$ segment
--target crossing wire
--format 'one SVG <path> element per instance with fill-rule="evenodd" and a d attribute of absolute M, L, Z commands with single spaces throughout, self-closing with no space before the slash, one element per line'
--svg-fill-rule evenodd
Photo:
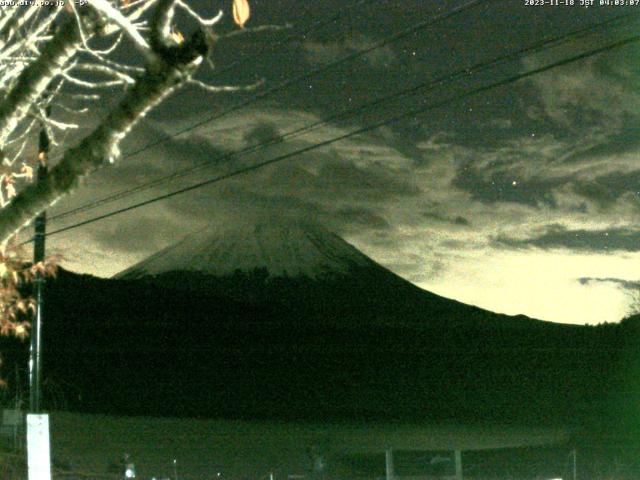
<path fill-rule="evenodd" d="M 463 13 L 468 10 L 493 0 L 471 0 L 463 5 L 413 25 L 408 28 L 379 40 L 368 47 L 345 55 L 335 60 L 286 80 L 247 99 L 217 114 L 210 116 L 183 129 L 173 134 L 148 144 L 127 154 L 122 158 L 129 158 L 158 145 L 213 121 L 253 104 L 302 81 L 316 76 L 335 67 L 357 59 L 373 51 L 405 38 L 411 34 Z"/>
<path fill-rule="evenodd" d="M 298 155 L 359 135 L 412 116 L 416 116 L 466 98 L 469 98 L 496 88 L 510 84 L 529 77 L 597 55 L 617 49 L 640 41 L 640 34 L 557 61 L 545 65 L 471 90 L 423 107 L 406 111 L 390 118 L 371 124 L 350 132 L 250 166 L 200 182 L 190 186 L 137 203 L 72 225 L 49 232 L 46 236 L 52 236 L 93 223 L 185 193 L 210 185 L 281 162 Z M 33 239 L 23 242 L 22 244 L 31 243 Z"/>
<path fill-rule="evenodd" d="M 277 42 L 273 45 L 266 45 L 257 53 L 248 57 L 236 61 L 220 70 L 215 71 L 213 77 L 216 78 L 229 71 L 230 71 L 252 59 L 257 58 L 269 47 L 273 49 L 291 42 L 308 35 L 325 26 L 338 21 L 343 18 L 346 10 L 351 10 L 372 0 L 359 0 L 346 6 L 336 14 L 324 19 L 320 19 L 308 27 L 298 34 L 291 35 L 284 41 Z M 157 143 L 144 145 L 140 150 L 123 155 L 123 159 L 129 158 L 137 155 L 143 151 L 157 145 L 159 143 L 165 142 L 193 129 L 190 126 L 187 130 L 168 135 Z M 71 212 L 65 212 L 49 218 L 49 221 L 69 215 L 76 212 L 81 206 Z M 185 90 L 181 89 L 176 96 L 184 94 Z M 306 8 L 307 13 L 312 8 Z"/>
<path fill-rule="evenodd" d="M 486 69 L 517 58 L 527 53 L 531 53 L 579 38 L 589 34 L 596 30 L 608 27 L 612 24 L 622 21 L 638 19 L 639 15 L 623 15 L 562 35 L 543 40 L 535 44 L 501 56 L 493 60 L 481 62 L 469 67 L 464 67 L 454 72 L 400 91 L 354 108 L 345 110 L 329 117 L 300 128 L 272 138 L 266 141 L 216 158 L 216 160 L 226 160 L 257 151 L 288 139 L 294 138 L 337 120 L 343 120 L 361 113 L 374 107 L 378 107 L 390 101 L 428 91 L 437 86 L 465 75 L 480 72 Z M 136 186 L 132 188 L 125 189 L 51 217 L 48 221 L 53 221 L 88 211 L 162 184 L 172 180 L 180 178 L 209 167 L 210 161 L 205 161 L 194 166 Z"/>
<path fill-rule="evenodd" d="M 280 91 L 305 79 L 311 78 L 338 65 L 357 59 L 379 48 L 386 46 L 407 36 L 444 20 L 452 18 L 468 10 L 493 0 L 472 0 L 449 11 L 442 13 L 424 21 L 418 23 L 384 38 L 364 49 L 353 52 L 309 71 L 287 80 L 248 99 L 218 114 L 208 117 L 172 134 L 147 144 L 136 150 L 123 155 L 122 159 L 130 158 L 158 145 L 166 142 L 195 129 L 265 98 L 274 93 Z M 81 206 L 68 212 L 64 212 L 48 220 L 53 220 L 76 213 L 85 206 Z"/>
<path fill-rule="evenodd" d="M 243 156 L 289 139 L 294 138 L 337 120 L 344 120 L 391 101 L 429 91 L 436 87 L 445 83 L 470 74 L 481 72 L 506 62 L 514 60 L 524 55 L 553 47 L 566 42 L 581 38 L 603 28 L 609 27 L 613 24 L 640 18 L 639 14 L 620 15 L 620 16 L 561 35 L 548 38 L 534 44 L 503 55 L 495 59 L 481 62 L 468 67 L 464 67 L 448 74 L 394 93 L 359 106 L 353 109 L 348 109 L 313 123 L 272 138 L 264 142 L 237 151 L 231 152 L 216 159 L 221 161 Z M 102 198 L 50 217 L 48 221 L 54 221 L 91 210 L 154 187 L 191 174 L 209 167 L 210 161 L 204 161 L 196 165 L 142 184 L 137 186 L 119 191 Z"/>
<path fill-rule="evenodd" d="M 268 48 L 275 49 L 297 40 L 301 37 L 303 38 L 324 27 L 338 21 L 344 17 L 345 12 L 358 7 L 373 0 L 358 0 L 345 6 L 337 13 L 327 18 L 320 19 L 314 22 L 309 26 L 300 32 L 292 34 L 283 40 L 280 40 L 272 44 L 265 42 L 258 52 L 235 61 L 219 70 L 216 69 L 213 73 L 214 79 L 247 63 L 252 60 L 259 58 Z M 181 89 L 174 97 L 174 99 L 185 94 L 186 89 Z M 302 15 L 309 13 L 313 7 L 307 7 Z M 125 154 L 124 159 L 130 155 Z"/>

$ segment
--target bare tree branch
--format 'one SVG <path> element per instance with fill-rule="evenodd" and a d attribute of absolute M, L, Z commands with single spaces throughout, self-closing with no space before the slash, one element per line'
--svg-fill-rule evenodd
<path fill-rule="evenodd" d="M 0 37 L 4 42 L 8 42 L 19 28 L 27 22 L 32 16 L 36 14 L 41 7 L 35 3 L 26 9 L 24 8 L 13 7 L 11 12 L 3 19 L 2 26 L 0 29 Z"/>
<path fill-rule="evenodd" d="M 180 46 L 161 47 L 160 51 L 156 51 L 158 60 L 148 67 L 144 75 L 138 79 L 117 107 L 113 109 L 99 126 L 76 147 L 68 150 L 60 161 L 43 181 L 28 186 L 0 212 L 0 242 L 5 242 L 38 214 L 74 188 L 83 177 L 106 164 L 114 161 L 119 156 L 118 147 L 120 142 L 135 124 L 149 110 L 191 77 L 201 63 L 209 49 L 203 32 L 198 32 Z"/>
<path fill-rule="evenodd" d="M 216 24 L 220 21 L 223 16 L 223 12 L 221 9 L 216 16 L 210 19 L 206 19 L 201 16 L 186 3 L 181 0 L 176 0 L 178 6 L 179 6 L 184 10 L 201 25 L 206 27 L 210 27 Z"/>
<path fill-rule="evenodd" d="M 216 38 L 211 28 L 221 19 L 222 12 L 211 18 L 203 17 L 184 0 L 115 0 L 88 0 L 89 7 L 79 9 L 72 0 L 66 0 L 66 5 L 43 9 L 36 1 L 28 7 L 0 9 L 0 314 L 0 335 L 28 336 L 29 322 L 23 318 L 36 309 L 33 299 L 23 297 L 20 288 L 21 282 L 55 272 L 56 260 L 49 258 L 24 269 L 24 254 L 12 244 L 16 233 L 40 213 L 74 188 L 85 176 L 118 158 L 120 143 L 132 128 L 149 110 L 177 88 L 191 80 Z M 81 122 L 74 116 L 103 97 L 95 93 L 99 87 L 124 86 L 124 96 L 117 107 L 110 109 L 99 125 L 74 148 L 67 149 L 63 144 L 67 131 L 79 128 Z M 48 148 L 43 148 L 36 157 L 19 161 L 39 129 L 44 129 L 47 146 L 62 144 L 64 154 L 45 177 L 33 184 L 34 163 L 46 164 Z M 113 58 L 125 41 L 141 52 L 144 61 L 134 65 L 125 65 Z M 173 22 L 177 7 L 187 13 L 179 21 L 189 20 L 197 25 L 197 32 L 186 41 Z M 254 89 L 262 83 L 245 86 L 214 86 L 193 79 L 193 84 L 215 93 Z M 248 0 L 233 0 L 234 18 L 242 29 L 249 16 Z M 51 115 L 51 105 L 61 106 L 55 117 Z"/>
<path fill-rule="evenodd" d="M 80 28 L 73 19 L 69 19 L 65 23 L 51 40 L 46 44 L 37 60 L 23 70 L 19 79 L 0 104 L 0 148 L 22 119 L 27 115 L 31 105 L 37 102 L 53 78 L 62 71 L 66 63 L 74 54 L 80 46 L 81 38 Z M 87 15 L 83 18 L 89 31 L 93 33 L 99 28 L 98 18 L 94 15 Z"/>
<path fill-rule="evenodd" d="M 252 84 L 248 85 L 211 85 L 196 79 L 191 79 L 186 80 L 188 84 L 196 86 L 206 91 L 213 93 L 222 93 L 229 92 L 246 91 L 250 91 L 254 90 L 258 88 L 264 84 L 264 79 L 259 80 Z"/>
<path fill-rule="evenodd" d="M 107 18 L 114 22 L 121 27 L 123 32 L 130 38 L 137 49 L 142 53 L 144 58 L 148 61 L 153 61 L 153 53 L 147 42 L 138 31 L 134 24 L 117 9 L 112 6 L 107 0 L 89 0 L 89 3 L 97 9 L 105 14 Z"/>

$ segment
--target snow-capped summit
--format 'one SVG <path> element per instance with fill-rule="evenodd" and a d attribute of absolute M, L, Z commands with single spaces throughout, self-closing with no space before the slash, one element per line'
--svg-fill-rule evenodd
<path fill-rule="evenodd" d="M 344 240 L 320 226 L 296 222 L 278 220 L 264 221 L 257 222 L 246 221 L 230 225 L 214 224 L 188 235 L 177 243 L 162 250 L 119 274 L 114 278 L 131 279 L 177 271 L 196 272 L 217 276 L 225 276 L 238 271 L 251 272 L 257 269 L 265 269 L 271 277 L 300 277 L 317 278 L 336 273 L 347 273 L 355 267 L 381 267 Z"/>
<path fill-rule="evenodd" d="M 257 220 L 249 215 L 232 223 L 217 223 L 190 234 L 174 245 L 164 249 L 117 275 L 116 280 L 139 280 L 187 297 L 196 295 L 200 302 L 206 297 L 287 309 L 288 313 L 279 314 L 280 321 L 288 316 L 292 325 L 315 317 L 317 322 L 356 326 L 362 323 L 393 326 L 406 325 L 453 328 L 457 326 L 516 325 L 528 326 L 537 323 L 531 319 L 510 317 L 508 322 L 498 315 L 423 290 L 378 264 L 338 236 L 320 226 L 267 216 Z"/>

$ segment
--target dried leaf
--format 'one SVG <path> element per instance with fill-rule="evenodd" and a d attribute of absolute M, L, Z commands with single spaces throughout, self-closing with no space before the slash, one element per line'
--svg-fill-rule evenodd
<path fill-rule="evenodd" d="M 247 0 L 233 0 L 233 17 L 235 22 L 239 27 L 244 28 L 245 23 L 247 22 L 250 17 L 250 9 L 249 4 Z"/>
<path fill-rule="evenodd" d="M 33 274 L 38 274 L 36 273 L 45 274 L 46 270 L 46 267 L 44 261 L 40 261 L 33 264 L 30 269 Z"/>
<path fill-rule="evenodd" d="M 171 32 L 171 36 L 174 41 L 178 44 L 179 44 L 183 43 L 185 39 L 183 34 L 177 29 L 174 27 Z"/>
<path fill-rule="evenodd" d="M 16 302 L 16 307 L 19 311 L 23 313 L 27 313 L 27 305 L 23 300 L 19 300 L 21 301 Z"/>
<path fill-rule="evenodd" d="M 24 174 L 26 179 L 29 181 L 33 181 L 33 168 L 28 165 L 24 164 L 21 168 L 20 172 Z"/>
<path fill-rule="evenodd" d="M 57 277 L 57 272 L 58 268 L 57 264 L 53 263 L 46 263 L 45 266 L 45 276 L 55 278 Z"/>
<path fill-rule="evenodd" d="M 17 338 L 22 339 L 26 338 L 28 335 L 28 331 L 24 324 L 17 324 L 15 328 L 14 333 Z"/>
<path fill-rule="evenodd" d="M 12 330 L 12 324 L 9 322 L 5 321 L 0 328 L 0 335 L 3 336 L 9 336 Z"/>
<path fill-rule="evenodd" d="M 5 187 L 7 198 L 11 199 L 17 195 L 14 185 L 14 181 L 12 176 L 9 176 L 5 177 Z"/>

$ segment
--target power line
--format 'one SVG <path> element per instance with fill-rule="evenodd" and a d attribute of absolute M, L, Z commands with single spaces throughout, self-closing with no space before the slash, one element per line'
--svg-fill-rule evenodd
<path fill-rule="evenodd" d="M 259 101 L 273 94 L 298 83 L 306 79 L 311 78 L 332 68 L 350 61 L 355 60 L 375 50 L 402 39 L 411 34 L 433 25 L 441 21 L 452 18 L 470 9 L 485 3 L 491 0 L 471 0 L 461 6 L 428 19 L 382 39 L 363 49 L 351 53 L 284 81 L 241 102 L 217 114 L 210 116 L 183 129 L 171 135 L 150 143 L 125 155 L 123 158 L 129 158 L 178 136 L 193 130 L 200 126 L 223 117 Z"/>
<path fill-rule="evenodd" d="M 233 177 L 257 170 L 266 166 L 281 162 L 290 158 L 378 128 L 411 116 L 419 115 L 462 99 L 471 97 L 495 88 L 499 87 L 566 65 L 640 41 L 640 34 L 561 60 L 528 71 L 520 74 L 510 76 L 506 78 L 423 107 L 406 111 L 398 115 L 366 126 L 353 131 L 271 159 L 218 176 L 178 190 L 89 219 L 48 233 L 47 236 L 58 234 L 154 203 L 206 186 L 214 184 Z M 23 244 L 31 242 L 32 240 L 23 242 Z"/>
<path fill-rule="evenodd" d="M 345 11 L 350 10 L 371 1 L 372 0 L 358 0 L 353 3 L 344 7 L 336 14 L 324 19 L 318 20 L 298 34 L 290 35 L 286 41 L 280 41 L 268 46 L 271 48 L 276 48 L 298 39 L 300 36 L 304 37 L 325 26 L 335 22 L 344 17 Z M 186 127 L 186 129 L 169 135 L 157 141 L 146 145 L 135 151 L 126 153 L 123 157 L 123 159 L 135 156 L 145 150 L 172 139 L 191 130 L 199 125 Z M 214 71 L 214 78 L 218 77 L 227 72 L 245 63 L 254 58 L 258 58 L 266 49 L 265 45 L 259 52 L 250 56 L 234 62 L 220 70 Z M 83 206 L 71 211 L 62 213 L 49 218 L 49 220 L 58 219 L 75 213 L 80 209 L 85 208 Z M 176 96 L 183 95 L 185 91 L 183 88 Z M 307 13 L 312 8 L 306 8 Z"/>
<path fill-rule="evenodd" d="M 313 23 L 308 27 L 298 33 L 291 35 L 284 40 L 280 40 L 273 44 L 263 44 L 258 52 L 235 61 L 221 69 L 213 71 L 213 78 L 217 78 L 230 71 L 245 64 L 254 59 L 258 58 L 269 48 L 274 49 L 292 42 L 308 35 L 325 26 L 338 21 L 344 17 L 344 13 L 372 0 L 358 0 L 345 6 L 337 13 L 327 18 L 321 19 Z M 181 89 L 173 98 L 176 98 L 184 94 L 185 89 Z M 303 15 L 311 11 L 313 7 L 307 7 L 304 12 Z M 125 154 L 123 158 L 127 158 L 130 154 Z"/>
<path fill-rule="evenodd" d="M 364 104 L 352 109 L 348 109 L 321 120 L 270 139 L 266 141 L 237 151 L 231 152 L 216 159 L 220 161 L 242 156 L 295 137 L 337 120 L 342 120 L 359 114 L 374 107 L 378 107 L 387 102 L 431 90 L 439 85 L 469 74 L 481 72 L 500 64 L 516 59 L 522 55 L 546 49 L 587 35 L 597 30 L 608 27 L 612 24 L 639 18 L 637 14 L 623 15 L 561 35 L 548 38 L 534 44 L 506 54 L 494 59 L 483 61 L 468 67 L 464 67 L 450 73 Z M 121 199 L 142 191 L 209 167 L 211 162 L 206 161 L 189 168 L 178 171 L 132 188 L 125 189 L 51 217 L 50 221 L 57 220 L 72 215 L 84 212 Z"/>
<path fill-rule="evenodd" d="M 450 11 L 441 14 L 384 38 L 368 47 L 362 50 L 358 50 L 320 66 L 312 70 L 286 80 L 273 87 L 251 97 L 245 101 L 235 105 L 216 115 L 207 117 L 203 120 L 167 136 L 147 144 L 138 149 L 123 155 L 122 159 L 133 157 L 147 150 L 183 134 L 193 130 L 201 125 L 220 118 L 254 103 L 303 80 L 314 76 L 336 66 L 361 57 L 377 49 L 399 40 L 409 35 L 443 20 L 451 18 L 467 10 L 492 0 L 472 0 L 467 3 Z"/>
<path fill-rule="evenodd" d="M 158 145 L 166 142 L 174 138 L 220 118 L 226 115 L 265 98 L 270 95 L 306 79 L 314 76 L 338 65 L 354 60 L 418 31 L 433 25 L 441 21 L 452 18 L 470 9 L 485 3 L 491 0 L 472 0 L 456 8 L 409 27 L 401 31 L 384 38 L 364 49 L 353 52 L 309 71 L 287 80 L 248 99 L 218 114 L 208 117 L 174 133 L 152 142 L 124 155 L 123 159 L 130 158 Z M 51 218 L 50 220 L 58 219 L 71 214 L 71 212 L 65 212 Z M 73 210 L 76 214 L 83 206 Z"/>
<path fill-rule="evenodd" d="M 303 37 L 310 34 L 326 25 L 330 24 L 339 20 L 344 17 L 345 11 L 350 10 L 370 1 L 371 0 L 358 0 L 353 3 L 342 8 L 339 13 L 327 18 L 319 20 L 304 30 L 299 34 Z M 146 145 L 135 151 L 126 153 L 122 158 L 125 159 L 135 156 L 148 149 L 172 139 L 201 125 L 202 124 L 190 125 L 185 129 L 166 136 L 156 141 Z M 219 76 L 252 59 L 259 57 L 261 53 L 265 51 L 267 47 L 265 46 L 257 53 L 247 58 L 235 62 L 218 71 L 214 72 L 214 78 Z M 70 211 L 62 213 L 49 218 L 50 221 L 74 214 L 86 207 L 82 206 Z M 298 39 L 298 35 L 291 35 L 287 40 L 278 42 L 274 45 L 269 45 L 272 49 Z M 185 90 L 183 89 L 176 96 L 184 95 Z M 96 202 L 91 202 L 98 205 L 104 203 L 100 200 Z M 104 199 L 108 203 L 111 199 Z M 308 12 L 312 8 L 307 8 Z M 223 115 L 230 112 L 222 113 Z M 113 195 L 120 195 L 118 193 Z"/>

